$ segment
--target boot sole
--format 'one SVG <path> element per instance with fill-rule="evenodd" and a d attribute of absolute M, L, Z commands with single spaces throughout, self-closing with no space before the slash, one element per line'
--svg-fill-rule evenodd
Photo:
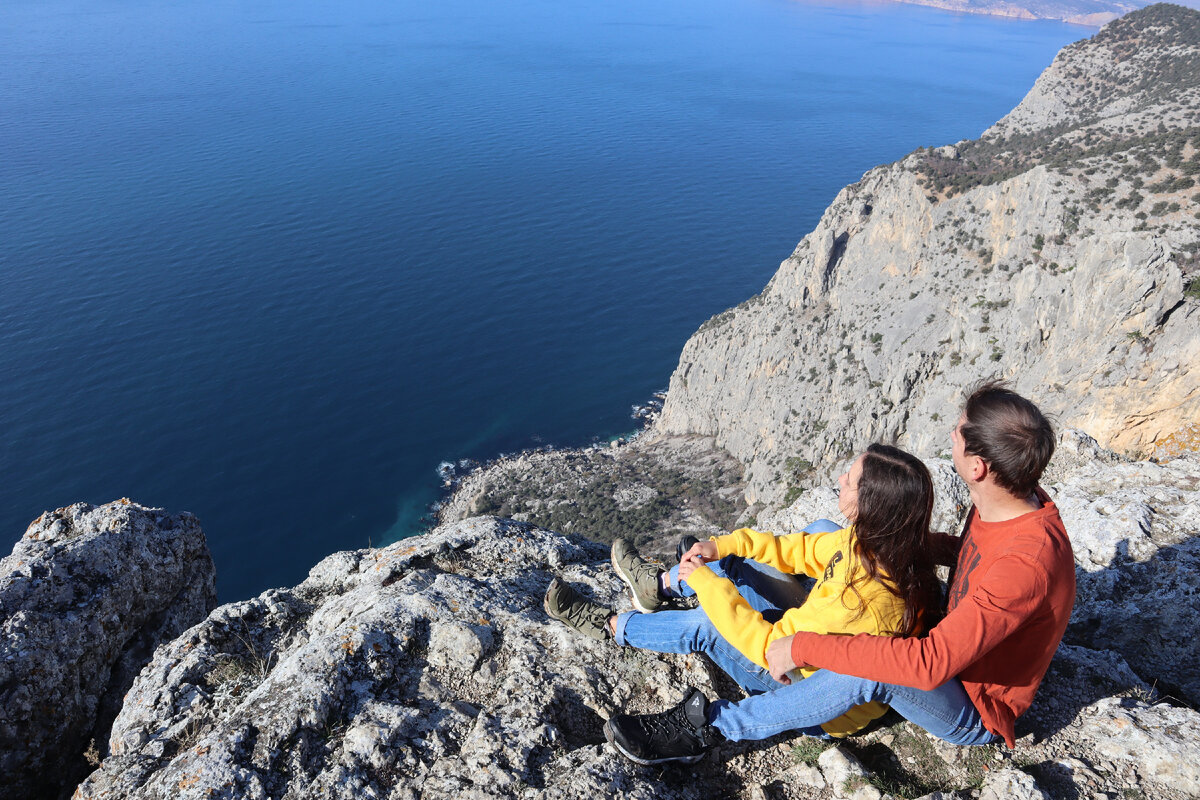
<path fill-rule="evenodd" d="M 648 759 L 637 756 L 625 749 L 616 739 L 610 726 L 610 721 L 606 721 L 604 727 L 605 738 L 621 755 L 636 763 L 649 766 L 658 764 L 675 762 L 689 764 L 695 763 L 703 759 L 703 754 L 692 756 L 671 757 L 656 759 Z"/>
<path fill-rule="evenodd" d="M 560 621 L 558 617 L 552 612 L 549 603 L 549 595 L 554 585 L 553 580 L 543 597 L 543 608 L 546 614 L 553 620 Z"/>
<path fill-rule="evenodd" d="M 610 548 L 610 562 L 615 572 L 627 586 L 632 603 L 636 609 L 642 613 L 650 614 L 657 612 L 663 604 L 659 603 L 654 608 L 649 608 L 642 604 L 636 591 L 632 575 L 627 574 L 625 570 L 618 563 L 613 552 L 612 548 Z"/>

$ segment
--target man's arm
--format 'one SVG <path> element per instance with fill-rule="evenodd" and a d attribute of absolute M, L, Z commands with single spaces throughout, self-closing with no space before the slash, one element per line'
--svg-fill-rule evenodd
<path fill-rule="evenodd" d="M 961 537 L 939 532 L 931 532 L 931 550 L 933 558 L 935 564 L 952 567 L 956 564 L 962 542 Z"/>
<path fill-rule="evenodd" d="M 786 656 L 782 654 L 783 645 L 774 642 L 767 652 L 768 668 L 775 677 L 796 665 L 809 665 L 849 675 L 928 690 L 942 685 L 992 649 L 1024 624 L 1037 610 L 1046 594 L 1047 586 L 1045 575 L 1037 564 L 1018 556 L 1011 556 L 997 561 L 963 600 L 924 638 L 822 635 L 802 632 L 793 636 Z"/>

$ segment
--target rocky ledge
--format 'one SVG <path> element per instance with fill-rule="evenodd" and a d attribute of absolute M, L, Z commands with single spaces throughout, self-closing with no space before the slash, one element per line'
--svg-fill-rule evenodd
<path fill-rule="evenodd" d="M 213 564 L 200 526 L 190 514 L 173 515 L 122 500 L 97 508 L 83 503 L 44 514 L 32 523 L 9 557 L 0 560 L 0 798 L 49 797 L 71 787 L 90 771 L 83 754 L 87 748 L 93 760 L 105 754 L 108 728 L 135 676 L 149 660 L 157 643 L 169 641 L 200 620 L 216 605 Z"/>
<path fill-rule="evenodd" d="M 701 657 L 648 654 L 584 638 L 545 617 L 540 596 L 556 574 L 603 603 L 629 607 L 601 545 L 520 522 L 489 517 L 466 519 L 392 546 L 333 554 L 316 566 L 302 584 L 222 607 L 159 651 L 135 681 L 112 728 L 107 757 L 76 791 L 76 798 L 558 797 L 983 798 L 1185 798 L 1200 794 L 1200 715 L 1189 706 L 1200 698 L 1194 660 L 1200 552 L 1196 545 L 1200 460 L 1190 456 L 1164 464 L 1125 461 L 1076 431 L 1064 436 L 1049 489 L 1060 503 L 1077 551 L 1080 601 L 1068 635 L 1030 713 L 1021 722 L 1017 749 L 946 747 L 897 717 L 836 747 L 785 736 L 758 743 L 726 743 L 698 765 L 647 769 L 622 759 L 603 741 L 602 722 L 618 710 L 662 709 L 678 701 L 688 685 L 731 698 L 739 692 Z M 809 491 L 782 516 L 830 516 L 829 488 Z M 944 477 L 945 462 L 930 463 Z"/>

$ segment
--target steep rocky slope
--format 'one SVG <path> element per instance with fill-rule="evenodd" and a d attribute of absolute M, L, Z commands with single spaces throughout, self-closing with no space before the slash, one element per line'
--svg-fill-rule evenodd
<path fill-rule="evenodd" d="M 1003 376 L 1066 424 L 1080 427 L 1117 451 L 1145 456 L 1196 447 L 1200 415 L 1200 287 L 1195 276 L 1200 243 L 1200 12 L 1160 4 L 1128 15 L 1060 53 L 1019 107 L 976 140 L 914 153 L 900 162 L 876 168 L 838 194 L 813 232 L 804 238 L 761 294 L 709 320 L 686 344 L 653 435 L 709 435 L 747 467 L 747 501 L 778 505 L 791 487 L 806 487 L 825 477 L 829 467 L 871 440 L 891 438 L 925 456 L 945 449 L 964 386 L 985 375 Z"/>
<path fill-rule="evenodd" d="M 90 770 L 82 757 L 84 749 L 93 738 L 98 750 L 92 757 L 104 754 L 109 727 L 127 689 L 160 642 L 168 641 L 203 619 L 216 603 L 213 565 L 202 530 L 192 515 L 172 515 L 125 501 L 97 507 L 79 504 L 42 515 L 32 523 L 11 554 L 0 562 L 0 798 L 53 797 L 76 783 Z"/>
<path fill-rule="evenodd" d="M 602 741 L 602 720 L 620 709 L 660 709 L 677 702 L 690 684 L 712 695 L 740 696 L 701 656 L 654 655 L 584 638 L 544 616 L 540 596 L 554 574 L 618 609 L 629 606 L 600 546 L 522 523 L 484 517 L 458 522 L 383 549 L 336 553 L 317 565 L 301 585 L 223 607 L 157 653 L 135 682 L 113 727 L 108 757 L 77 791 L 77 798 L 320 798 L 505 797 L 817 798 L 947 797 L 986 799 L 1135 797 L 1173 799 L 1200 796 L 1200 714 L 1184 705 L 1158 702 L 1156 686 L 1174 685 L 1199 700 L 1186 644 L 1198 634 L 1200 555 L 1194 546 L 1200 493 L 1200 460 L 1188 456 L 1165 466 L 1121 460 L 1081 433 L 1067 431 L 1049 490 L 1059 500 L 1077 552 L 1081 599 L 1067 644 L 1061 648 L 1033 709 L 1020 721 L 1018 747 L 957 748 L 940 744 L 898 717 L 833 749 L 818 741 L 783 736 L 760 743 L 727 743 L 694 767 L 645 768 L 624 760 Z M 789 513 L 807 517 L 836 514 L 828 487 L 805 494 Z M 1143 634 L 1122 636 L 1094 624 L 1097 617 L 1124 628 L 1135 613 Z M 948 483 L 946 462 L 929 464 Z M 1161 645 L 1146 653 L 1148 636 Z"/>
<path fill-rule="evenodd" d="M 662 437 L 623 445 L 572 450 L 533 451 L 502 459 L 467 476 L 439 511 L 440 522 L 456 521 L 480 514 L 495 514 L 586 537 L 598 542 L 611 542 L 617 535 L 633 539 L 646 552 L 672 553 L 681 534 L 705 537 L 731 529 L 745 510 L 741 465 L 706 437 Z"/>

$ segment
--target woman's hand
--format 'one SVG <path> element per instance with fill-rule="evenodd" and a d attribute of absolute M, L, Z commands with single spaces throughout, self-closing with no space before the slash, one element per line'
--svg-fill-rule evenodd
<path fill-rule="evenodd" d="M 678 578 L 680 582 L 685 582 L 692 574 L 697 569 L 705 564 L 705 560 L 701 557 L 697 555 L 692 555 L 690 552 L 685 554 L 679 565 L 678 572 Z"/>
<path fill-rule="evenodd" d="M 700 558 L 703 562 L 707 562 L 717 560 L 718 556 L 717 546 L 713 541 L 703 541 L 695 543 L 684 555 L 684 560 L 694 556 Z"/>
<path fill-rule="evenodd" d="M 710 540 L 694 544 L 683 556 L 680 562 L 678 573 L 679 582 L 685 582 L 692 573 L 706 562 L 717 560 L 718 556 L 716 544 Z"/>

